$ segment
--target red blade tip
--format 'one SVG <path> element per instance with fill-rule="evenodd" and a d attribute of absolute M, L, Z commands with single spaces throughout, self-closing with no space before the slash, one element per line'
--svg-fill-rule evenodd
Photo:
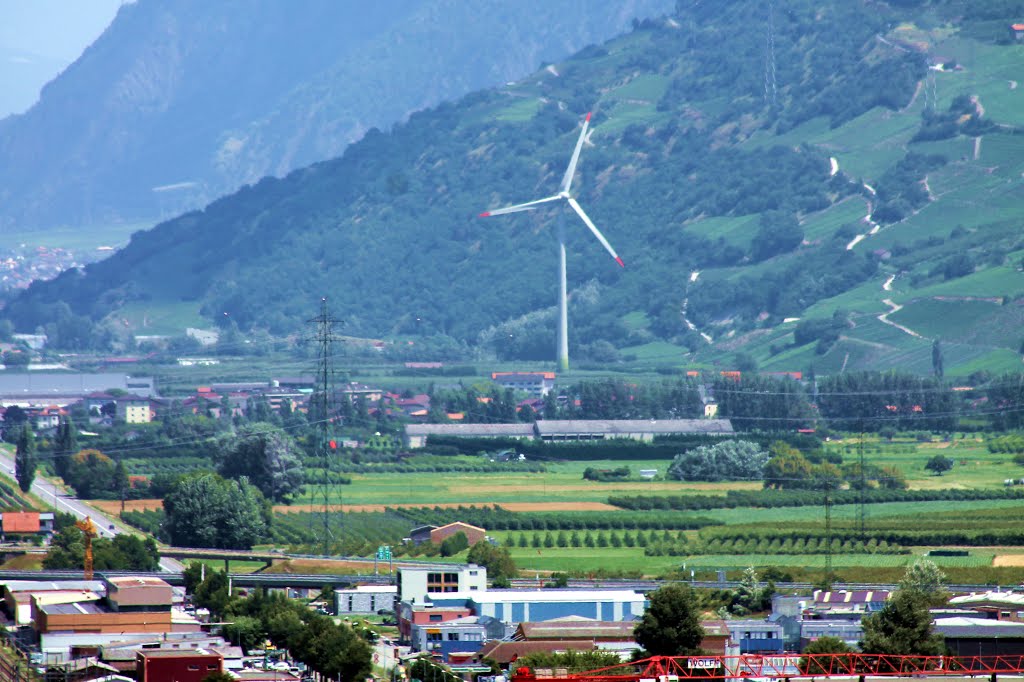
<path fill-rule="evenodd" d="M 479 214 L 479 217 L 489 217 L 491 216 L 491 212 L 487 211 L 486 211 Z"/>
<path fill-rule="evenodd" d="M 588 121 L 591 119 L 592 112 L 588 112 L 586 116 L 585 120 Z"/>
<path fill-rule="evenodd" d="M 620 257 L 616 256 L 615 259 L 618 264 L 622 267 L 625 268 L 623 260 Z"/>

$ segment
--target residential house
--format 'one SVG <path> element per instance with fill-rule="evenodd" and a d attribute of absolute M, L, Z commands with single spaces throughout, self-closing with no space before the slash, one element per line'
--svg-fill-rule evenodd
<path fill-rule="evenodd" d="M 0 529 L 4 538 L 9 535 L 27 535 L 50 534 L 54 529 L 54 512 L 7 511 L 0 514 Z"/>
<path fill-rule="evenodd" d="M 494 383 L 503 388 L 525 393 L 535 397 L 544 397 L 553 389 L 556 376 L 554 372 L 492 372 L 491 378 Z"/>
<path fill-rule="evenodd" d="M 54 429 L 58 426 L 62 416 L 67 416 L 67 411 L 56 405 L 43 406 L 45 407 L 29 408 L 26 410 L 36 432 L 48 431 Z"/>
<path fill-rule="evenodd" d="M 1012 39 L 1018 41 L 1024 41 L 1024 23 L 1015 23 L 1010 25 L 1010 34 Z"/>
<path fill-rule="evenodd" d="M 379 402 L 384 395 L 384 390 L 357 382 L 350 382 L 340 386 L 337 391 L 338 399 L 345 399 L 353 403 L 360 398 L 368 405 L 375 404 Z"/>
<path fill-rule="evenodd" d="M 115 397 L 116 412 L 117 418 L 129 424 L 151 423 L 157 414 L 154 408 L 155 401 L 148 397 L 130 394 Z"/>
<path fill-rule="evenodd" d="M 420 420 L 424 420 L 428 417 L 431 406 L 431 400 L 429 395 L 425 394 L 418 394 L 408 397 L 403 397 L 402 395 L 394 393 L 384 393 L 383 400 L 389 407 L 392 414 L 399 413 L 406 418 Z"/>

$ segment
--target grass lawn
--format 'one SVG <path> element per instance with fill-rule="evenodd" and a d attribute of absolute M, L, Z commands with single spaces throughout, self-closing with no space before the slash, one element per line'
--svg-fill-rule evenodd
<path fill-rule="evenodd" d="M 418 504 L 429 507 L 436 504 L 549 503 L 605 503 L 610 495 L 677 494 L 688 492 L 707 494 L 723 493 L 729 489 L 749 489 L 761 487 L 757 482 L 733 483 L 692 483 L 658 480 L 651 481 L 637 480 L 604 483 L 584 480 L 581 475 L 586 467 L 611 468 L 627 464 L 634 472 L 649 468 L 658 469 L 663 476 L 670 462 L 666 460 L 649 460 L 622 462 L 603 460 L 595 462 L 568 462 L 549 464 L 547 472 L 467 473 L 356 474 L 352 475 L 352 484 L 340 488 L 342 504 L 349 505 L 377 505 Z M 299 500 L 295 504 L 306 504 L 309 500 Z"/>
<path fill-rule="evenodd" d="M 527 572 L 531 570 L 563 572 L 588 571 L 602 568 L 611 570 L 638 571 L 646 575 L 654 575 L 677 569 L 681 562 L 681 557 L 646 557 L 642 548 L 523 548 L 513 547 L 509 550 L 517 566 Z"/>

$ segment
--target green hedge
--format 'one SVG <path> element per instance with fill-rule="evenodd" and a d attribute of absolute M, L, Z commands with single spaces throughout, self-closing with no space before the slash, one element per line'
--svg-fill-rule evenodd
<path fill-rule="evenodd" d="M 609 504 L 628 510 L 669 510 L 690 511 L 747 507 L 765 508 L 810 506 L 821 505 L 823 501 L 822 492 L 813 490 L 757 490 L 753 491 L 728 491 L 726 495 L 628 496 L 612 496 L 608 498 Z M 947 501 L 1024 499 L 1024 490 L 999 488 L 995 489 L 961 489 L 905 490 L 874 489 L 863 492 L 864 502 L 869 504 L 899 502 Z M 862 491 L 850 490 L 839 490 L 832 493 L 832 504 L 855 504 L 861 500 Z"/>
<path fill-rule="evenodd" d="M 546 512 L 514 513 L 499 507 L 460 506 L 455 508 L 427 507 L 390 509 L 386 511 L 405 517 L 414 525 L 440 525 L 460 521 L 492 530 L 603 530 L 618 529 L 641 530 L 678 530 L 697 529 L 721 523 L 708 518 L 677 514 L 638 512 L 618 512 L 611 514 L 604 512 Z"/>

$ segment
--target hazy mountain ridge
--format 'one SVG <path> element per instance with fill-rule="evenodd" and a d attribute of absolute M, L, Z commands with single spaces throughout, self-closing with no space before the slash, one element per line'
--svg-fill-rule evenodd
<path fill-rule="evenodd" d="M 150 220 L 202 205 L 244 183 L 336 155 L 371 126 L 386 127 L 418 108 L 526 73 L 545 60 L 556 59 L 626 29 L 631 18 L 664 12 L 668 0 L 631 0 L 611 8 L 584 0 L 468 4 L 445 0 L 384 0 L 372 4 L 315 0 L 298 6 L 278 0 L 212 3 L 139 1 L 122 7 L 111 27 L 63 74 L 45 87 L 39 103 L 24 115 L 6 119 L 0 130 L 0 224 L 22 228 Z"/>
<path fill-rule="evenodd" d="M 621 272 L 581 227 L 570 221 L 570 276 L 573 352 L 614 357 L 614 349 L 667 361 L 711 361 L 742 349 L 770 368 L 909 366 L 922 370 L 934 338 L 948 340 L 949 367 L 996 367 L 1016 351 L 1010 305 L 975 310 L 955 303 L 935 322 L 921 313 L 938 301 L 983 295 L 1010 304 L 1024 296 L 1024 280 L 1015 264 L 1023 248 L 1015 216 L 1021 212 L 1017 129 L 1023 124 L 1013 77 L 1021 71 L 1021 46 L 957 38 L 981 25 L 961 22 L 958 3 L 793 2 L 774 18 L 777 88 L 774 104 L 765 89 L 766 8 L 756 2 L 680 4 L 676 14 L 501 88 L 417 114 L 388 134 L 372 131 L 342 157 L 257 184 L 135 237 L 125 250 L 105 262 L 35 287 L 8 309 L 23 329 L 51 318 L 59 301 L 98 320 L 127 302 L 137 305 L 194 305 L 212 319 L 226 311 L 242 327 L 283 333 L 300 327 L 321 295 L 329 295 L 349 334 L 446 334 L 463 341 L 483 340 L 505 358 L 551 358 L 556 259 L 549 211 L 479 221 L 480 210 L 548 194 L 556 188 L 586 110 L 597 111 L 574 187 L 579 199 L 628 263 Z M 985 322 L 988 346 L 957 332 L 967 314 Z"/>

